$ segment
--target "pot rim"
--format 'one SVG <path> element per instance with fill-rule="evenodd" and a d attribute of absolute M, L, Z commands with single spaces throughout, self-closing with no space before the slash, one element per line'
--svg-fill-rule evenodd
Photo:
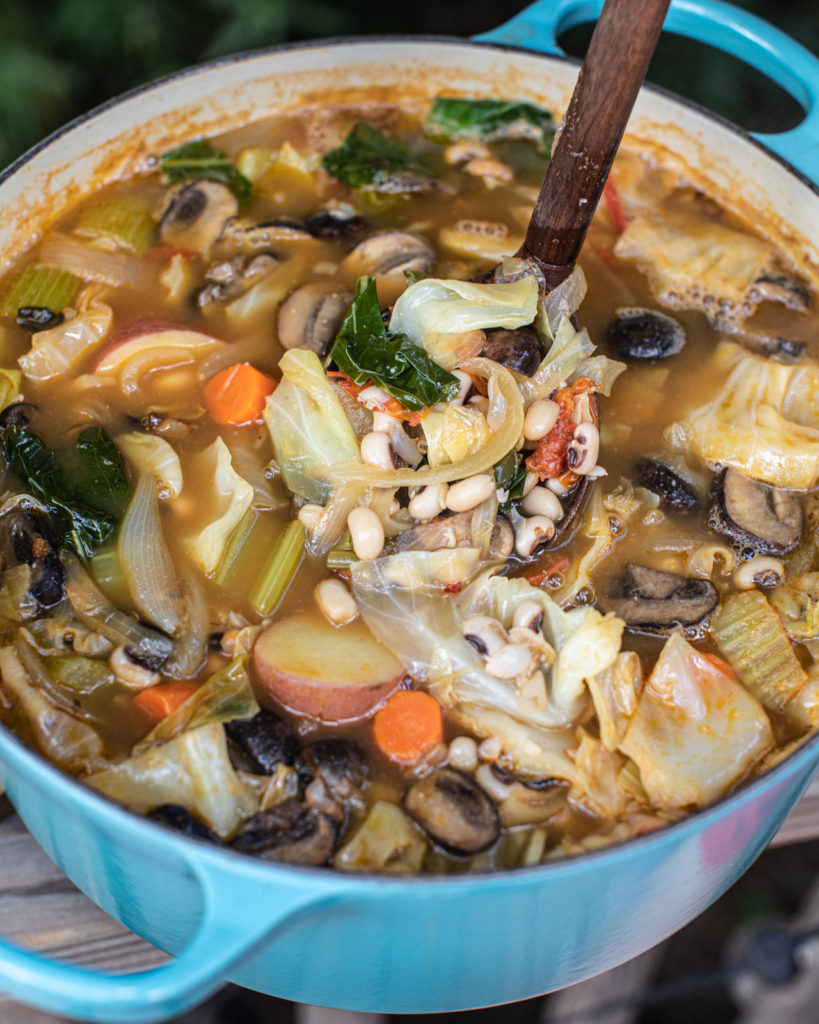
<path fill-rule="evenodd" d="M 527 884 L 533 874 L 555 874 L 582 869 L 624 851 L 630 854 L 650 845 L 670 843 L 690 832 L 697 832 L 711 819 L 720 818 L 727 809 L 751 802 L 759 791 L 770 786 L 775 778 L 814 759 L 819 767 L 819 732 L 810 737 L 769 770 L 685 817 L 648 832 L 596 849 L 525 867 L 501 868 L 457 874 L 388 875 L 266 861 L 184 835 L 128 809 L 57 766 L 0 721 L 0 760 L 6 760 L 3 745 L 9 743 L 20 761 L 29 761 L 53 791 L 55 785 L 70 800 L 88 806 L 90 813 L 107 810 L 122 831 L 146 829 L 157 840 L 190 853 L 194 847 L 206 860 L 214 856 L 223 867 L 225 855 L 245 872 L 265 874 L 278 871 L 347 888 L 385 888 L 427 885 L 461 887 L 492 879 L 505 884 Z M 567 55 L 544 52 L 506 44 L 445 35 L 382 35 L 378 34 L 289 42 L 227 55 L 177 70 L 121 93 L 68 121 L 20 155 L 0 173 L 0 186 L 55 141 L 122 103 L 194 75 L 285 52 L 374 43 L 436 43 L 522 54 L 579 67 L 582 61 Z M 650 82 L 640 88 L 687 108 L 753 145 L 819 198 L 819 186 L 741 127 L 697 103 Z"/>

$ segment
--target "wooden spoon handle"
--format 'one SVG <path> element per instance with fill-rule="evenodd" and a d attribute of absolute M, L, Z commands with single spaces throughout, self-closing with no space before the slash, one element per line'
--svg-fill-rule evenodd
<path fill-rule="evenodd" d="M 535 259 L 543 266 L 549 287 L 554 287 L 570 273 L 578 256 L 604 187 L 612 163 L 659 37 L 670 0 L 606 0 L 594 32 L 530 221 L 524 244 L 518 255 Z"/>

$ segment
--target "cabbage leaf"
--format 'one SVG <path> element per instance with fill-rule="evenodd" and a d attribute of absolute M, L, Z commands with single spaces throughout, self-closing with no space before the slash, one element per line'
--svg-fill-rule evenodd
<path fill-rule="evenodd" d="M 718 346 L 710 367 L 713 379 L 724 379 L 724 383 L 710 401 L 689 413 L 682 422 L 697 453 L 709 464 L 731 466 L 745 475 L 775 487 L 807 491 L 819 482 L 819 431 L 815 405 L 819 378 L 819 367 L 785 365 L 748 353 L 734 343 L 723 341 Z"/>
<path fill-rule="evenodd" d="M 157 435 L 136 431 L 119 435 L 116 439 L 116 444 L 127 460 L 132 463 L 139 472 L 148 471 L 160 484 L 160 497 L 164 494 L 172 498 L 178 497 L 183 487 L 183 477 L 180 459 L 172 445 L 165 439 Z"/>
<path fill-rule="evenodd" d="M 663 809 L 702 806 L 718 798 L 742 778 L 773 744 L 772 730 L 768 719 L 760 704 L 730 672 L 721 668 L 705 655 L 694 648 L 677 632 L 668 638 L 641 695 L 639 704 L 620 747 L 621 751 L 634 760 L 640 769 L 642 783 L 653 804 Z"/>
<path fill-rule="evenodd" d="M 76 370 L 87 357 L 99 348 L 106 339 L 113 322 L 113 312 L 110 306 L 100 301 L 93 301 L 88 304 L 88 308 L 57 326 L 34 334 L 30 350 L 18 359 L 18 364 L 26 377 L 39 382 L 56 380 Z"/>
<path fill-rule="evenodd" d="M 148 749 L 115 765 L 87 776 L 85 781 L 94 788 L 139 813 L 144 814 L 158 806 L 169 803 L 178 804 L 197 814 L 222 838 L 228 838 L 244 820 L 256 811 L 257 805 L 252 789 L 241 781 L 230 763 L 223 725 L 211 722 Z"/>
<path fill-rule="evenodd" d="M 327 478 L 326 468 L 338 463 L 362 464 L 360 448 L 354 432 L 316 354 L 304 349 L 290 349 L 278 363 L 283 376 L 279 386 L 267 399 L 264 416 L 284 482 L 290 491 L 312 502 L 324 504 L 334 490 Z"/>
<path fill-rule="evenodd" d="M 513 282 L 484 284 L 466 281 L 428 278 L 417 282 L 405 290 L 396 301 L 390 321 L 390 330 L 404 335 L 417 345 L 422 346 L 427 333 L 463 333 L 473 330 L 500 327 L 512 329 L 532 323 L 537 313 L 538 291 L 537 283 L 533 277 L 525 277 Z"/>
<path fill-rule="evenodd" d="M 250 507 L 253 497 L 253 488 L 233 470 L 230 452 L 222 438 L 218 437 L 215 441 L 197 456 L 196 461 L 203 478 L 213 482 L 212 496 L 219 512 L 196 534 L 187 538 L 186 545 L 196 562 L 205 573 L 211 573 L 216 570 L 223 556 L 229 537 Z"/>

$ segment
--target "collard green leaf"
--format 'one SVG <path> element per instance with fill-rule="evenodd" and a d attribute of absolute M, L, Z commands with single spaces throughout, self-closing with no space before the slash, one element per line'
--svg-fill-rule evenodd
<path fill-rule="evenodd" d="M 549 155 L 556 126 L 551 113 L 527 102 L 486 99 L 436 98 L 424 123 L 424 132 L 431 137 L 453 140 L 472 138 L 487 141 L 511 138 L 527 138 L 535 140 L 544 154 Z"/>
<path fill-rule="evenodd" d="M 331 355 L 337 366 L 357 383 L 364 384 L 369 381 L 379 386 L 399 400 L 406 408 L 415 411 L 427 408 L 439 401 L 449 401 L 457 397 L 459 386 L 457 378 L 434 362 L 425 351 L 403 335 L 389 332 L 382 319 L 374 277 L 359 278 L 354 299 L 346 318 L 336 338 Z"/>
<path fill-rule="evenodd" d="M 322 168 L 334 177 L 353 188 L 372 187 L 384 181 L 390 174 L 400 171 L 423 173 L 424 168 L 403 145 L 374 127 L 359 122 L 351 130 L 341 145 L 325 154 L 322 161 Z"/>
<path fill-rule="evenodd" d="M 251 182 L 237 169 L 225 152 L 215 147 L 208 140 L 201 139 L 187 143 L 160 156 L 159 163 L 167 184 L 171 184 L 185 180 L 207 179 L 219 182 L 227 186 L 236 196 L 243 205 L 249 202 L 252 190 Z"/>
<path fill-rule="evenodd" d="M 96 549 L 114 534 L 130 497 L 130 490 L 115 446 L 100 428 L 88 428 L 78 437 L 76 451 L 67 453 L 71 472 L 67 475 L 55 452 L 49 449 L 36 433 L 10 425 L 0 429 L 0 444 L 9 467 L 30 494 L 42 501 L 52 515 L 62 535 L 62 543 L 84 558 L 90 558 Z"/>

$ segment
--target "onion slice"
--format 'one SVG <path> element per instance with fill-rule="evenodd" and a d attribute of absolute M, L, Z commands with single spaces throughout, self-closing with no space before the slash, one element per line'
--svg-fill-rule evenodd
<path fill-rule="evenodd" d="M 153 272 L 143 259 L 123 252 L 110 252 L 55 230 L 50 232 L 42 241 L 38 255 L 38 262 L 45 265 L 67 270 L 84 280 L 101 282 L 113 286 L 129 283 L 137 287 L 148 287 L 154 280 Z"/>
<path fill-rule="evenodd" d="M 144 617 L 171 635 L 175 634 L 179 625 L 182 600 L 174 565 L 163 536 L 153 474 L 142 472 L 121 525 L 118 541 L 118 552 L 123 574 L 135 604 Z"/>

